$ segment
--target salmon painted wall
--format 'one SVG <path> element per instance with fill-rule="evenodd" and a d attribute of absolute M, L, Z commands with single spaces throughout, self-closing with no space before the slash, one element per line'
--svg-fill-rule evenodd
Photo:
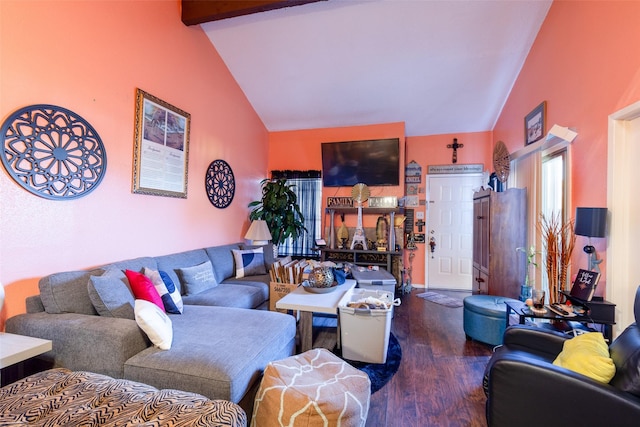
<path fill-rule="evenodd" d="M 419 184 L 421 206 L 414 210 L 425 212 L 425 218 L 428 219 L 425 205 L 422 201 L 426 199 L 426 181 L 425 177 L 428 165 L 452 165 L 452 150 L 446 146 L 453 142 L 453 138 L 457 138 L 459 144 L 464 144 L 464 148 L 458 149 L 458 164 L 473 164 L 482 163 L 485 170 L 493 170 L 491 159 L 492 133 L 484 132 L 407 137 L 407 151 L 406 155 L 407 163 L 415 160 L 422 168 L 423 175 L 421 184 Z M 412 266 L 412 283 L 419 285 L 426 285 L 425 244 L 417 244 L 418 248 L 415 253 L 415 257 Z M 418 232 L 418 228 L 414 226 L 414 232 Z"/>
<path fill-rule="evenodd" d="M 360 126 L 271 132 L 269 138 L 268 170 L 322 170 L 321 147 L 321 142 L 332 142 L 391 138 L 396 138 L 400 139 L 401 157 L 401 164 L 404 164 L 405 130 L 404 122 Z M 400 199 L 404 194 L 404 184 L 398 186 L 382 186 L 370 187 L 371 196 L 396 196 Z M 351 196 L 351 187 L 324 187 L 323 192 L 323 201 L 322 212 L 326 211 L 326 197 Z M 365 227 L 374 227 L 378 216 L 363 216 L 363 223 Z M 344 220 L 347 227 L 354 228 L 357 224 L 357 215 L 347 215 Z M 329 228 L 329 215 L 323 215 L 323 230 Z M 404 168 L 401 167 L 400 183 L 404 183 Z M 336 227 L 340 225 L 339 219 Z"/>
<path fill-rule="evenodd" d="M 284 170 L 288 169 L 301 170 L 318 170 L 322 168 L 320 143 L 325 142 L 388 138 L 400 138 L 401 147 L 405 147 L 404 165 L 414 159 L 423 166 L 423 173 L 426 173 L 426 166 L 433 164 L 451 164 L 451 150 L 445 147 L 456 138 L 466 146 L 458 151 L 458 163 L 483 163 L 489 167 L 491 148 L 491 132 L 411 137 L 405 137 L 404 123 L 383 124 L 351 127 L 301 130 L 269 133 L 269 170 Z M 413 263 L 413 283 L 424 284 L 424 245 L 420 245 Z M 371 196 L 393 196 L 402 197 L 404 193 L 404 185 L 397 187 L 371 187 Z M 336 196 L 350 196 L 351 187 L 334 188 L 323 188 L 323 212 L 326 205 L 326 198 Z M 349 228 L 355 228 L 357 217 L 346 216 L 344 221 Z M 376 216 L 368 217 L 363 218 L 365 227 L 375 226 Z M 329 227 L 329 216 L 323 215 L 323 230 Z M 403 175 L 400 182 L 404 182 Z"/>
<path fill-rule="evenodd" d="M 523 117 L 543 100 L 547 100 L 547 125 L 557 124 L 575 129 L 579 134 L 572 144 L 570 169 L 572 190 L 570 211 L 574 216 L 575 206 L 607 207 L 607 160 L 608 116 L 640 99 L 640 56 L 635 54 L 640 47 L 640 2 L 617 2 L 554 1 L 494 129 L 494 141 L 503 140 L 511 152 L 523 147 Z M 579 265 L 586 265 L 586 256 L 582 250 L 587 238 L 578 236 L 572 262 L 574 275 Z M 605 261 L 600 265 L 604 278 L 606 274 L 606 239 L 592 239 L 599 255 Z M 605 288 L 602 279 L 597 292 L 603 295 Z"/>
<path fill-rule="evenodd" d="M 107 150 L 107 170 L 103 181 L 93 192 L 77 200 L 53 201 L 35 196 L 19 187 L 2 167 L 0 174 L 0 280 L 5 285 L 7 300 L 0 317 L 0 330 L 5 318 L 24 311 L 24 297 L 38 293 L 37 282 L 41 276 L 58 271 L 87 268 L 109 262 L 140 256 L 165 254 L 217 244 L 240 241 L 248 226 L 248 202 L 260 196 L 259 181 L 266 176 L 268 132 L 200 27 L 186 27 L 180 21 L 180 1 L 19 1 L 1 0 L 0 5 L 0 116 L 3 121 L 16 109 L 32 104 L 47 103 L 64 107 L 83 117 L 97 130 Z M 136 87 L 141 89 L 191 114 L 191 127 L 187 199 L 131 194 Z M 237 188 L 232 204 L 226 209 L 217 209 L 208 200 L 204 186 L 205 171 L 214 159 L 226 160 L 234 171 Z"/>

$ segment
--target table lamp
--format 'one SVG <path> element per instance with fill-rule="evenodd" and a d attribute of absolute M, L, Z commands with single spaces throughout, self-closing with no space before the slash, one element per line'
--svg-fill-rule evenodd
<path fill-rule="evenodd" d="M 268 228 L 267 224 L 265 220 L 253 220 L 245 236 L 245 239 L 251 240 L 253 245 L 267 245 L 268 241 L 272 239 L 272 236 Z"/>
<path fill-rule="evenodd" d="M 605 237 L 605 233 L 607 214 L 607 208 L 576 207 L 575 226 L 575 235 L 585 236 L 589 238 L 589 243 L 583 248 L 584 252 L 588 254 L 589 258 L 589 271 L 595 271 L 600 272 L 598 265 L 603 261 L 597 259 L 597 254 L 594 246 L 591 245 L 591 238 L 596 237 L 601 238 Z"/>

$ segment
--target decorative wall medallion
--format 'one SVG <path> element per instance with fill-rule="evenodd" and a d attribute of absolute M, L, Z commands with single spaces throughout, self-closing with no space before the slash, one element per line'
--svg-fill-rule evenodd
<path fill-rule="evenodd" d="M 15 181 L 28 191 L 44 198 L 54 200 L 80 198 L 95 189 L 104 177 L 107 162 L 105 148 L 97 132 L 86 120 L 69 110 L 53 105 L 39 104 L 25 107 L 16 111 L 5 120 L 0 131 L 3 142 L 1 157 L 5 168 Z"/>
<path fill-rule="evenodd" d="M 214 160 L 209 166 L 205 178 L 205 185 L 208 197 L 211 203 L 218 208 L 227 208 L 231 203 L 235 193 L 235 179 L 231 168 L 228 163 L 223 160 Z"/>

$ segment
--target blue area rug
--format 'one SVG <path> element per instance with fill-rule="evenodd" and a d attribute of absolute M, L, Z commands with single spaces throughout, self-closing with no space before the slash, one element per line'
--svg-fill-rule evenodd
<path fill-rule="evenodd" d="M 402 357 L 402 351 L 399 343 L 393 333 L 390 333 L 386 363 L 382 364 L 368 363 L 347 360 L 351 365 L 365 372 L 369 376 L 371 383 L 371 394 L 375 393 L 383 387 L 393 376 L 398 371 Z"/>

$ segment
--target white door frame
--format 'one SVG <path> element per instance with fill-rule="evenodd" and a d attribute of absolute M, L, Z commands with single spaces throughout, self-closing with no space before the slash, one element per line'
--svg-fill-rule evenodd
<path fill-rule="evenodd" d="M 465 173 L 463 174 L 427 174 L 425 179 L 426 183 L 425 192 L 426 190 L 426 206 L 425 213 L 426 217 L 425 226 L 425 255 L 424 259 L 425 271 L 425 288 L 428 289 L 432 286 L 429 282 L 429 258 L 430 254 L 429 239 L 429 231 L 431 228 L 430 219 L 431 221 L 430 206 L 431 195 L 429 191 L 430 189 L 430 178 L 477 178 L 481 179 L 484 173 Z M 469 290 L 472 290 L 472 282 L 469 285 Z M 473 221 L 472 216 L 469 220 Z M 472 242 L 469 243 L 472 247 Z"/>
<path fill-rule="evenodd" d="M 637 161 L 631 153 L 633 145 L 638 143 L 638 137 L 630 130 L 629 121 L 640 118 L 640 100 L 610 115 L 608 121 L 607 203 L 609 211 L 609 239 L 607 240 L 606 299 L 616 304 L 616 322 L 613 332 L 615 337 L 627 326 L 634 322 L 633 305 L 636 290 L 640 282 L 640 277 L 633 273 L 637 262 L 637 242 L 632 237 L 637 226 L 637 218 L 632 218 L 633 207 L 637 198 L 637 187 L 631 184 L 636 180 Z"/>

